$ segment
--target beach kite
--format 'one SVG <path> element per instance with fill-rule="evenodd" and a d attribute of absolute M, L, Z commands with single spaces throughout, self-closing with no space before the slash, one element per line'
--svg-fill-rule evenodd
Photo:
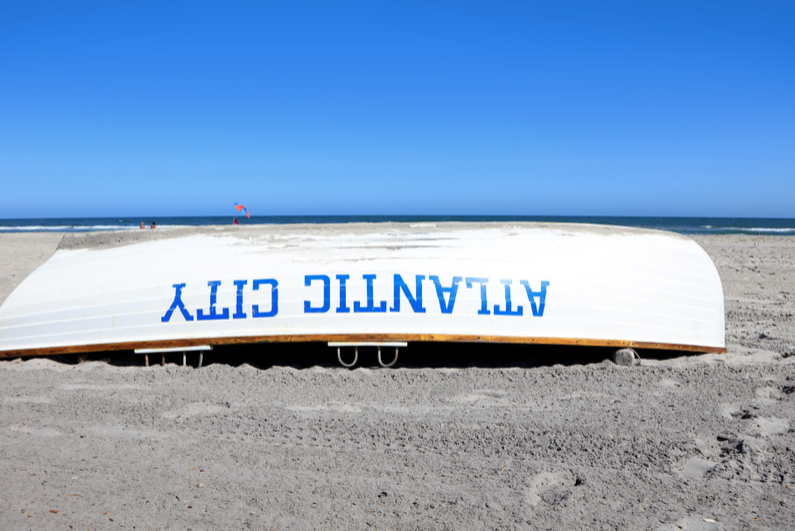
<path fill-rule="evenodd" d="M 234 205 L 238 212 L 245 212 L 246 216 L 250 219 L 250 215 L 247 210 L 243 205 L 235 203 Z"/>

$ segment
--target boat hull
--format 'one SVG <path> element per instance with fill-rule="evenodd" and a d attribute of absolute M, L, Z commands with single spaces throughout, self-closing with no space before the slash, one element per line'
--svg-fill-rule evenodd
<path fill-rule="evenodd" d="M 0 308 L 0 357 L 42 355 L 62 353 L 266 342 L 317 341 L 445 341 L 629 347 L 706 352 L 725 352 L 722 286 L 713 262 L 693 240 L 675 234 L 617 227 L 543 224 L 407 226 L 407 225 L 305 226 L 168 237 L 126 245 L 75 245 L 57 250 L 53 257 L 22 282 Z"/>

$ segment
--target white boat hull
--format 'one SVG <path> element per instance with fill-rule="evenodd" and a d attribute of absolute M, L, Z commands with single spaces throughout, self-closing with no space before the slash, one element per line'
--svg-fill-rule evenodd
<path fill-rule="evenodd" d="M 235 232 L 177 237 L 107 248 L 62 249 L 20 284 L 0 308 L 0 357 L 128 349 L 280 341 L 469 341 L 620 346 L 712 352 L 725 352 L 723 294 L 717 271 L 707 254 L 692 240 L 675 234 L 616 227 L 542 224 L 416 226 L 392 225 L 311 226 Z"/>

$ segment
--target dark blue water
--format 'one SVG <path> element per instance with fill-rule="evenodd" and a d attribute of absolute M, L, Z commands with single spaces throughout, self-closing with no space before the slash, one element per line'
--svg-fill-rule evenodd
<path fill-rule="evenodd" d="M 795 236 L 795 219 L 787 218 L 711 218 L 681 217 L 616 217 L 594 216 L 253 216 L 249 218 L 237 217 L 241 225 L 311 223 L 316 224 L 366 222 L 438 222 L 453 221 L 482 222 L 497 221 L 501 222 L 532 221 L 618 225 L 671 231 L 683 234 L 751 234 Z M 191 216 L 193 217 L 125 218 L 58 218 L 36 219 L 0 219 L 0 232 L 73 232 L 127 230 L 138 229 L 142 220 L 148 228 L 154 220 L 159 228 L 216 225 L 230 225 L 234 216 Z"/>

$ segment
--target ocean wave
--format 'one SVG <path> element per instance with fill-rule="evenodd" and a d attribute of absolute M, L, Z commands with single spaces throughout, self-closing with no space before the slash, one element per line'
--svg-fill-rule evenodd
<path fill-rule="evenodd" d="M 50 226 L 44 225 L 30 225 L 26 226 L 0 226 L 0 232 L 87 232 L 110 231 L 117 231 L 140 230 L 140 225 L 134 225 L 123 226 L 117 225 L 54 225 Z M 157 228 L 186 228 L 190 225 L 157 225 Z M 148 224 L 145 229 L 149 230 Z"/>
<path fill-rule="evenodd" d="M 62 231 L 68 229 L 72 227 L 66 226 L 0 226 L 0 231 Z"/>
<path fill-rule="evenodd" d="M 63 231 L 97 231 L 120 230 L 130 230 L 139 227 L 135 226 L 107 226 L 103 225 L 89 226 L 77 226 L 63 225 L 53 226 L 32 225 L 28 226 L 0 226 L 0 231 L 12 232 L 31 231 L 29 232 L 50 231 L 58 232 Z"/>
<path fill-rule="evenodd" d="M 795 233 L 795 228 L 751 228 L 729 227 L 724 227 L 719 230 L 728 231 L 755 232 L 765 232 L 788 233 Z"/>
<path fill-rule="evenodd" d="M 243 218 L 240 226 L 253 226 L 269 224 L 307 223 L 312 224 L 367 222 L 371 223 L 392 222 L 407 223 L 413 227 L 432 227 L 439 223 L 454 222 L 506 222 L 510 221 L 580 223 L 627 226 L 676 232 L 682 234 L 730 234 L 753 235 L 757 233 L 769 235 L 795 236 L 795 219 L 755 218 L 664 218 L 577 216 L 428 216 L 261 216 L 250 219 Z M 0 219 L 0 233 L 66 232 L 64 233 L 139 230 L 140 219 L 145 220 L 145 229 L 149 229 L 153 219 L 159 229 L 218 226 L 231 225 L 231 216 L 142 216 L 144 217 L 12 219 Z"/>

